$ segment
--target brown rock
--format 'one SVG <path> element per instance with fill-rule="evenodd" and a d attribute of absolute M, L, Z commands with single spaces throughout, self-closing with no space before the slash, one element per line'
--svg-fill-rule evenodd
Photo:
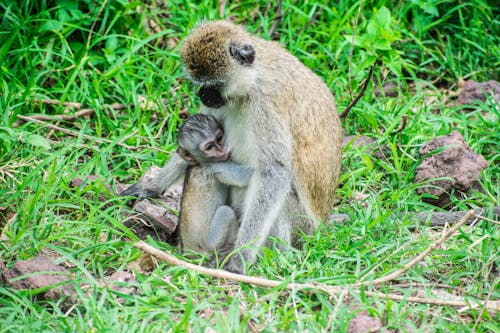
<path fill-rule="evenodd" d="M 63 267 L 53 264 L 49 258 L 43 255 L 40 255 L 32 259 L 21 261 L 17 261 L 12 268 L 3 271 L 3 281 L 14 288 L 20 290 L 33 290 L 41 288 L 50 288 L 47 290 L 37 295 L 43 299 L 52 300 L 56 301 L 64 297 L 73 297 L 75 292 L 71 284 L 71 273 Z"/>
<path fill-rule="evenodd" d="M 140 200 L 134 205 L 133 209 L 138 212 L 144 214 L 149 220 L 155 226 L 162 229 L 171 235 L 175 232 L 175 229 L 177 225 L 177 217 L 168 209 L 157 204 L 155 204 L 145 198 L 144 200 Z"/>
<path fill-rule="evenodd" d="M 425 158 L 417 168 L 416 173 L 415 181 L 420 182 L 427 181 L 435 178 L 446 177 L 450 179 L 435 180 L 426 183 L 433 186 L 427 186 L 417 189 L 417 193 L 421 194 L 426 193 L 439 197 L 437 199 L 425 198 L 422 200 L 441 207 L 449 203 L 449 197 L 450 191 L 455 190 L 462 192 L 467 192 L 472 186 L 476 184 L 480 177 L 480 171 L 487 166 L 487 162 L 481 155 L 474 153 L 466 143 L 460 134 L 455 131 L 450 134 L 451 135 L 438 137 L 420 148 L 420 156 L 425 155 L 439 148 L 447 147 L 441 152 Z"/>
<path fill-rule="evenodd" d="M 361 333 L 376 332 L 380 332 L 383 325 L 380 319 L 372 317 L 364 310 L 358 313 L 349 323 L 348 333 Z"/>
<path fill-rule="evenodd" d="M 136 293 L 137 289 L 133 284 L 137 282 L 134 275 L 132 273 L 125 271 L 117 271 L 110 276 L 106 278 L 106 284 L 109 289 L 121 294 L 127 295 L 131 295 Z M 116 297 L 116 299 L 121 305 L 126 301 L 121 297 Z"/>
<path fill-rule="evenodd" d="M 480 83 L 472 80 L 465 81 L 465 83 L 460 92 L 455 105 L 472 104 L 478 101 L 486 101 L 486 95 L 493 95 L 493 99 L 496 103 L 500 103 L 500 84 L 496 81 L 492 80 Z"/>

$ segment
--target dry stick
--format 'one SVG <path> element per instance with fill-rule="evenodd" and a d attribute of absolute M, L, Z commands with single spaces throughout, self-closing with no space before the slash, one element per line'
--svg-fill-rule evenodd
<path fill-rule="evenodd" d="M 392 134 L 396 134 L 400 133 L 406 128 L 407 124 L 408 115 L 404 114 L 402 117 L 400 126 L 395 131 L 394 130 Z"/>
<path fill-rule="evenodd" d="M 279 0 L 278 3 L 276 11 L 276 15 L 274 19 L 274 21 L 269 33 L 271 39 L 274 39 L 274 35 L 283 15 L 282 14 L 282 8 L 283 0 Z"/>
<path fill-rule="evenodd" d="M 493 220 L 483 216 L 478 215 L 474 215 L 475 218 L 483 220 L 487 222 L 495 224 L 500 225 L 500 222 Z M 496 208 L 500 206 L 498 206 L 493 207 Z"/>
<path fill-rule="evenodd" d="M 315 291 L 323 291 L 333 296 L 345 291 L 350 287 L 358 287 L 354 285 L 332 286 L 316 283 L 288 283 L 284 281 L 271 280 L 263 278 L 232 273 L 224 270 L 209 268 L 189 263 L 151 246 L 142 241 L 134 243 L 134 246 L 144 252 L 149 254 L 158 259 L 168 263 L 174 266 L 179 266 L 220 279 L 256 285 L 269 288 L 282 287 L 289 290 L 297 289 L 298 290 L 307 289 Z M 470 302 L 462 301 L 450 301 L 437 299 L 418 297 L 408 297 L 400 295 L 388 294 L 380 292 L 364 291 L 364 294 L 370 297 L 376 297 L 398 301 L 403 301 L 444 306 L 463 307 L 470 306 Z M 500 301 L 479 301 L 480 304 L 489 310 L 500 311 Z"/>
<path fill-rule="evenodd" d="M 474 216 L 474 210 L 470 210 L 464 215 L 460 221 L 455 224 L 445 233 L 436 241 L 432 244 L 423 252 L 417 256 L 398 270 L 385 276 L 370 281 L 358 282 L 351 285 L 355 287 L 370 285 L 376 285 L 384 283 L 393 280 L 397 278 L 414 266 L 434 250 L 440 246 L 448 239 L 463 225 L 468 222 L 468 220 Z"/>
<path fill-rule="evenodd" d="M 44 99 L 38 100 L 40 99 L 35 99 L 34 102 L 39 102 L 43 104 L 50 105 L 62 105 L 68 107 L 72 107 L 79 110 L 80 108 L 81 110 L 82 105 L 81 103 L 73 102 L 61 102 L 60 100 L 50 99 Z"/>
<path fill-rule="evenodd" d="M 93 22 L 87 38 L 87 39 L 86 47 L 88 51 L 88 47 L 89 48 L 92 35 L 93 34 L 96 23 L 108 1 L 109 0 L 104 0 L 100 8 L 96 18 Z"/>
<path fill-rule="evenodd" d="M 370 81 L 373 74 L 373 70 L 375 65 L 374 63 L 370 68 L 367 78 L 366 78 L 361 91 L 357 97 L 353 100 L 351 102 L 346 108 L 340 115 L 340 118 L 343 119 L 346 117 L 352 108 L 359 100 L 364 94 Z"/>
<path fill-rule="evenodd" d="M 350 53 L 348 71 L 348 81 L 351 100 L 353 97 L 352 84 L 351 80 L 352 60 L 353 56 L 354 44 L 354 39 L 355 39 L 358 22 L 362 6 L 363 1 L 361 0 L 359 4 L 358 11 L 355 21 L 353 29 L 353 34 L 350 49 Z"/>
<path fill-rule="evenodd" d="M 33 114 L 29 116 L 32 119 L 36 119 L 42 121 L 71 121 L 95 113 L 94 109 L 88 108 L 90 109 L 83 109 L 72 114 L 47 115 L 45 114 Z"/>
<path fill-rule="evenodd" d="M 328 0 L 326 0 L 316 12 L 308 21 L 299 31 L 296 35 L 300 35 L 313 23 L 322 12 L 326 6 L 328 2 Z"/>
<path fill-rule="evenodd" d="M 218 0 L 218 13 L 219 17 L 221 17 L 222 18 L 224 14 L 224 11 L 226 4 L 227 1 L 225 0 Z"/>
<path fill-rule="evenodd" d="M 95 137 L 85 134 L 81 134 L 77 132 L 48 123 L 45 122 L 32 117 L 28 116 L 17 115 L 17 117 L 25 121 L 30 121 L 36 123 L 41 124 L 47 127 L 61 132 L 75 137 L 79 137 L 80 136 L 91 141 L 102 143 L 106 143 L 115 144 L 124 148 L 131 150 L 136 150 L 144 148 L 150 148 L 158 151 L 165 152 L 165 150 L 158 148 L 153 147 L 135 146 L 131 146 L 124 144 L 120 142 L 115 142 L 111 140 L 103 138 L 99 138 Z"/>

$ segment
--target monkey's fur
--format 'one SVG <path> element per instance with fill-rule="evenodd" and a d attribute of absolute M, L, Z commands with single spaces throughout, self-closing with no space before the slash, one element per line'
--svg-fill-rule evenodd
<path fill-rule="evenodd" d="M 276 236 L 286 243 L 295 243 L 296 230 L 313 233 L 319 220 L 328 214 L 337 185 L 340 170 L 341 146 L 341 127 L 333 97 L 323 81 L 277 43 L 266 41 L 251 35 L 242 28 L 228 22 L 218 21 L 202 24 L 187 37 L 180 49 L 181 57 L 193 82 L 204 87 L 217 87 L 226 104 L 218 108 L 201 107 L 200 112 L 211 114 L 221 121 L 226 132 L 226 142 L 236 163 L 247 165 L 255 170 L 247 190 L 231 189 L 231 207 L 237 211 L 241 223 L 235 242 L 236 249 L 242 247 L 241 254 L 248 263 L 255 262 L 256 250 L 265 243 L 267 236 Z M 233 271 L 242 272 L 243 266 L 238 256 L 232 256 L 226 268 Z M 299 216 L 311 216 L 306 219 Z"/>
<path fill-rule="evenodd" d="M 187 170 L 185 180 L 184 193 L 182 198 L 180 219 L 177 234 L 180 238 L 180 247 L 201 252 L 225 249 L 234 242 L 239 225 L 236 215 L 233 209 L 227 205 L 229 201 L 229 190 L 230 186 L 246 187 L 253 172 L 250 168 L 227 161 L 229 157 L 229 151 L 224 143 L 224 130 L 214 117 L 202 114 L 197 114 L 187 119 L 178 131 L 178 153 L 192 164 Z M 200 209 L 195 211 L 189 207 L 196 206 Z"/>
<path fill-rule="evenodd" d="M 215 21 L 202 24 L 188 35 L 181 47 L 180 52 L 190 78 L 197 85 L 220 93 L 223 103 L 215 103 L 214 107 L 202 106 L 199 112 L 212 115 L 222 123 L 226 133 L 226 142 L 236 163 L 249 166 L 254 172 L 248 187 L 244 189 L 231 189 L 230 204 L 239 217 L 241 223 L 234 245 L 248 264 L 255 262 L 257 252 L 269 236 L 275 236 L 287 243 L 296 243 L 298 230 L 308 233 L 313 232 L 322 218 L 328 215 L 338 182 L 341 160 L 341 126 L 332 94 L 321 79 L 277 43 L 263 40 L 250 34 L 241 27 L 225 21 Z M 129 195 L 147 196 L 162 193 L 188 166 L 179 161 L 180 157 L 175 155 L 161 171 L 155 186 L 135 185 L 123 193 Z M 203 198 L 195 198 L 193 194 L 188 194 L 184 201 L 190 203 L 190 207 L 184 207 L 180 223 L 195 224 L 194 217 L 187 220 L 183 214 L 203 214 Z M 243 272 L 243 265 L 238 255 L 231 257 L 225 267 L 233 272 Z M 171 164 L 176 166 L 176 170 L 171 170 Z M 189 182 L 194 182 L 192 173 Z"/>

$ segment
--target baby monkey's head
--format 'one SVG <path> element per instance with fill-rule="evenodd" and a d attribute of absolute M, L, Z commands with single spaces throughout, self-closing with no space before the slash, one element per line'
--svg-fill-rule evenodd
<path fill-rule="evenodd" d="M 211 162 L 224 161 L 228 160 L 230 155 L 228 150 L 224 143 L 224 134 L 222 126 L 214 117 L 202 114 L 197 114 L 188 118 L 181 126 L 178 131 L 178 152 L 180 156 L 192 165 L 194 165 Z"/>

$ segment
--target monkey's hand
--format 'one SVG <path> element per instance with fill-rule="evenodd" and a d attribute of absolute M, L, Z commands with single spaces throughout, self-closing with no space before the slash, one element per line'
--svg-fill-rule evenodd
<path fill-rule="evenodd" d="M 209 163 L 205 166 L 209 172 L 213 173 L 217 180 L 226 185 L 230 186 L 243 187 L 248 185 L 253 174 L 253 169 L 247 166 L 238 164 L 230 161 L 223 162 L 217 162 Z"/>
<path fill-rule="evenodd" d="M 161 193 L 159 189 L 152 187 L 145 186 L 144 184 L 139 181 L 125 190 L 119 193 L 120 196 L 134 196 L 140 199 L 149 198 L 155 198 L 160 197 Z"/>

